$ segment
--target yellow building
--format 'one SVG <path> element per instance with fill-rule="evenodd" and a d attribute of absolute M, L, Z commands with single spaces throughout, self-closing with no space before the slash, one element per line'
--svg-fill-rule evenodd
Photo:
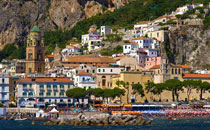
<path fill-rule="evenodd" d="M 130 103 L 132 99 L 135 99 L 135 102 L 144 102 L 146 100 L 150 102 L 152 101 L 151 99 L 151 95 L 149 94 L 147 94 L 143 97 L 142 98 L 139 94 L 133 95 L 132 84 L 140 83 L 143 87 L 145 90 L 145 83 L 149 81 L 152 81 L 152 72 L 150 71 L 142 71 L 144 72 L 134 70 L 132 71 L 122 71 L 119 75 L 112 78 L 113 88 L 115 87 L 119 87 L 116 84 L 117 81 L 121 81 L 128 82 L 129 84 L 129 95 L 128 93 L 129 103 Z M 123 103 L 127 103 L 127 89 L 124 97 L 123 95 L 121 99 L 122 102 Z M 122 88 L 124 87 L 120 86 L 121 89 L 124 89 Z M 120 99 L 118 98 L 119 99 L 115 99 L 115 101 Z"/>
<path fill-rule="evenodd" d="M 40 73 L 44 72 L 45 68 L 44 53 L 44 45 L 43 41 L 41 37 L 40 29 L 36 26 L 32 28 L 27 38 L 27 42 L 26 55 L 26 75 L 30 74 L 31 73 Z"/>

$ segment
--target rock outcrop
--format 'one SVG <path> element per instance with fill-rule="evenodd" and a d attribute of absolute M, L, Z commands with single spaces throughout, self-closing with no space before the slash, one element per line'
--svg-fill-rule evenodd
<path fill-rule="evenodd" d="M 147 125 L 151 124 L 151 121 L 145 121 L 141 118 L 137 116 L 131 115 L 125 115 L 117 114 L 111 115 L 104 113 L 100 113 L 102 114 L 89 115 L 79 114 L 78 116 L 69 118 L 70 119 L 53 120 L 49 121 L 43 124 L 48 125 L 66 125 L 83 126 L 101 126 L 114 125 L 112 126 L 119 125 Z"/>
<path fill-rule="evenodd" d="M 0 47 L 5 44 L 13 43 L 17 43 L 19 45 L 23 45 L 25 39 L 24 39 L 27 34 L 32 26 L 36 25 L 40 27 L 43 32 L 49 29 L 53 30 L 58 28 L 65 29 L 69 29 L 73 27 L 77 22 L 81 20 L 95 15 L 99 13 L 104 13 L 105 9 L 109 10 L 109 8 L 113 9 L 118 8 L 122 6 L 132 0 L 0 0 Z"/>
<path fill-rule="evenodd" d="M 194 66 L 195 67 L 202 67 L 202 65 L 210 65 L 210 57 L 209 59 L 210 51 L 210 36 L 209 38 L 210 33 L 210 29 L 204 29 L 203 26 L 182 26 L 179 28 L 174 29 L 176 30 L 171 30 L 170 33 L 170 45 L 172 56 L 172 62 L 176 64 L 189 64 Z"/>

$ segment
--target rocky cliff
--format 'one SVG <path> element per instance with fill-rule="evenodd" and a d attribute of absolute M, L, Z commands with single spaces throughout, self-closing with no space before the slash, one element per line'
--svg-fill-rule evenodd
<path fill-rule="evenodd" d="M 73 26 L 79 21 L 85 18 L 93 16 L 99 13 L 102 13 L 107 10 L 112 10 L 120 7 L 132 0 L 0 0 L 0 39 L 0 43 L 1 47 L 6 44 L 11 43 L 16 43 L 23 46 L 24 39 L 28 32 L 31 27 L 35 25 L 39 26 L 43 31 L 50 29 L 55 29 L 59 28 L 64 29 L 69 29 Z"/>
<path fill-rule="evenodd" d="M 204 65 L 210 65 L 210 57 L 209 59 L 210 53 L 210 29 L 204 29 L 203 26 L 181 26 L 180 28 L 176 28 L 176 29 L 170 32 L 170 45 L 172 56 L 171 61 L 177 64 L 189 64 L 197 67 L 201 67 Z"/>

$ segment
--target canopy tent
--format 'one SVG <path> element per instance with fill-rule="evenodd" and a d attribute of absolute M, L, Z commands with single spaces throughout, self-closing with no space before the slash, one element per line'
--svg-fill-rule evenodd
<path fill-rule="evenodd" d="M 56 107 L 58 105 L 52 104 L 48 106 L 52 107 Z"/>
<path fill-rule="evenodd" d="M 58 113 L 59 111 L 54 108 L 49 112 L 52 113 Z"/>
<path fill-rule="evenodd" d="M 37 111 L 40 113 L 44 113 L 44 111 L 42 110 Z"/>

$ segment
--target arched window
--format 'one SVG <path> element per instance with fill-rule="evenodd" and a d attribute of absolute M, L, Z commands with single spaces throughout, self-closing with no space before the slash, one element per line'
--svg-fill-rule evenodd
<path fill-rule="evenodd" d="M 33 57 L 33 51 L 30 49 L 28 52 L 28 58 L 30 61 Z"/>

